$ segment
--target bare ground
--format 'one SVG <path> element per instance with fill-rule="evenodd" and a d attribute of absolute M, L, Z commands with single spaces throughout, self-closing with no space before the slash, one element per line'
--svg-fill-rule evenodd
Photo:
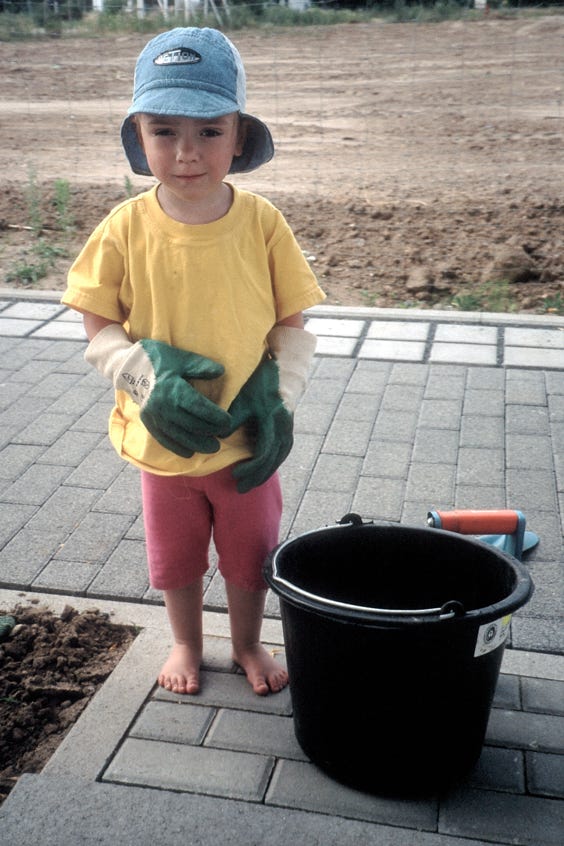
<path fill-rule="evenodd" d="M 234 33 L 248 71 L 249 109 L 269 122 L 278 150 L 272 163 L 235 181 L 272 199 L 286 214 L 333 305 L 446 307 L 564 313 L 564 203 L 562 199 L 562 48 L 564 17 L 497 19 L 491 16 L 480 20 L 427 24 L 364 24 Z M 96 37 L 2 44 L 6 80 L 1 97 L 0 145 L 5 163 L 0 181 L 0 286 L 63 289 L 68 265 L 99 219 L 130 192 L 144 189 L 153 182 L 130 174 L 119 144 L 119 125 L 129 102 L 134 62 L 146 36 Z M 66 180 L 71 190 L 64 211 L 74 228 L 61 233 L 61 209 L 54 201 L 56 180 Z M 27 229 L 35 206 L 35 227 L 44 226 L 41 236 Z M 43 263 L 47 273 L 39 279 L 33 269 Z"/>
<path fill-rule="evenodd" d="M 134 628 L 113 624 L 108 616 L 96 610 L 79 613 L 68 605 L 59 616 L 42 607 L 20 605 L 12 609 L 0 611 L 0 805 L 12 789 L 21 774 L 40 771 L 103 682 L 111 672 L 135 637 Z"/>

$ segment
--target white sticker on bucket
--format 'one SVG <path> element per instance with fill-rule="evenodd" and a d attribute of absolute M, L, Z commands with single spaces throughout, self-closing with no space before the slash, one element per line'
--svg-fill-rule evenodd
<path fill-rule="evenodd" d="M 503 643 L 504 643 L 508 636 L 510 627 L 511 615 L 507 615 L 504 617 L 480 626 L 474 653 L 474 657 L 478 657 L 486 654 L 494 650 Z"/>

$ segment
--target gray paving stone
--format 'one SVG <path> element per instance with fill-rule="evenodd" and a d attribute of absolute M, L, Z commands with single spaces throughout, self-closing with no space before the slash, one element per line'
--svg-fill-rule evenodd
<path fill-rule="evenodd" d="M 148 587 L 148 579 L 144 544 L 138 541 L 123 540 L 108 559 L 90 586 L 89 595 L 105 598 L 130 598 L 141 600 Z"/>
<path fill-rule="evenodd" d="M 69 468 L 62 466 L 42 464 L 37 464 L 30 467 L 2 493 L 2 501 L 25 504 L 41 505 L 55 492 L 71 472 Z"/>
<path fill-rule="evenodd" d="M 92 407 L 79 416 L 73 424 L 71 428 L 76 431 L 96 432 L 102 434 L 107 434 L 108 430 L 108 421 L 112 405 L 111 403 L 101 400 L 94 403 Z"/>
<path fill-rule="evenodd" d="M 564 681 L 530 678 L 525 678 L 522 680 L 523 702 L 523 709 L 527 711 L 541 712 L 564 716 Z M 564 737 L 562 740 L 562 749 L 564 753 Z"/>
<path fill-rule="evenodd" d="M 398 479 L 386 479 L 376 476 L 364 476 L 359 479 L 357 488 L 352 501 L 352 511 L 359 514 L 364 518 L 369 519 L 399 522 L 401 515 L 403 502 L 405 498 L 406 482 Z M 341 517 L 347 512 L 343 511 Z"/>
<path fill-rule="evenodd" d="M 486 736 L 486 740 L 489 745 L 501 745 L 530 750 L 556 753 L 564 751 L 564 717 L 501 709 L 492 709 Z"/>
<path fill-rule="evenodd" d="M 10 443 L 0 451 L 0 479 L 11 481 L 16 479 L 38 460 L 44 452 L 44 448 L 37 445 L 28 445 L 14 444 Z"/>
<path fill-rule="evenodd" d="M 521 705 L 521 682 L 520 677 L 501 673 L 498 678 L 494 698 L 493 707 L 506 708 L 520 709 Z"/>
<path fill-rule="evenodd" d="M 36 444 L 48 446 L 52 445 L 67 429 L 69 425 L 68 417 L 47 412 L 39 412 L 39 416 L 32 422 L 25 426 L 21 432 L 13 438 L 16 443 Z"/>
<path fill-rule="evenodd" d="M 505 343 L 509 345 L 523 347 L 527 346 L 545 348 L 564 349 L 564 336 L 562 332 L 556 329 L 547 329 L 511 327 L 505 328 Z"/>
<path fill-rule="evenodd" d="M 399 442 L 371 439 L 362 467 L 362 475 L 375 475 L 388 478 L 395 478 L 406 479 L 411 459 L 412 447 L 408 442 Z"/>
<path fill-rule="evenodd" d="M 24 506 L 12 503 L 4 503 L 0 502 L 0 543 L 7 543 L 10 539 L 30 518 L 38 509 L 32 505 Z"/>
<path fill-rule="evenodd" d="M 5 402 L 7 397 L 8 402 L 5 408 L 0 415 L 0 425 L 6 426 L 16 423 L 18 434 L 27 426 L 44 417 L 50 402 L 47 398 L 29 397 L 25 388 L 21 385 L 17 385 L 17 395 L 13 397 L 10 384 L 8 384 L 4 393 L 4 387 L 2 393 L 2 402 Z"/>
<path fill-rule="evenodd" d="M 468 367 L 467 385 L 467 389 L 482 390 L 504 390 L 505 382 L 505 371 L 502 369 L 497 369 L 478 367 Z"/>
<path fill-rule="evenodd" d="M 504 363 L 506 367 L 525 368 L 541 368 L 546 369 L 553 368 L 560 369 L 562 365 L 562 351 L 559 349 L 536 349 L 529 347 L 513 347 L 506 344 L 504 354 Z"/>
<path fill-rule="evenodd" d="M 406 498 L 410 500 L 435 500 L 438 495 L 451 499 L 454 495 L 454 489 L 456 474 L 456 464 L 420 464 L 413 462 L 409 471 L 405 493 Z"/>
<path fill-rule="evenodd" d="M 343 396 L 338 409 L 339 418 L 342 420 L 349 420 L 355 423 L 359 420 L 368 421 L 373 421 L 382 403 L 382 397 L 384 392 L 372 392 L 367 395 L 363 395 L 346 391 Z"/>
<path fill-rule="evenodd" d="M 324 454 L 320 455 L 312 474 L 309 485 L 312 490 L 331 490 L 347 492 L 351 492 L 355 490 L 358 478 L 362 465 L 362 459 L 357 456 Z"/>
<path fill-rule="evenodd" d="M 498 417 L 487 417 L 481 416 L 462 416 L 461 423 L 460 445 L 463 447 L 481 447 L 493 449 L 498 449 L 503 448 L 505 435 L 503 419 Z"/>
<path fill-rule="evenodd" d="M 56 558 L 69 561 L 79 561 L 89 564 L 103 564 L 109 557 L 127 533 L 132 521 L 131 516 L 119 514 L 105 514 L 97 512 L 89 512 L 73 529 L 58 551 Z"/>
<path fill-rule="evenodd" d="M 466 369 L 446 368 L 440 366 L 436 366 L 431 370 L 426 384 L 424 393 L 425 399 L 462 399 L 465 393 L 465 389 L 467 374 Z"/>
<path fill-rule="evenodd" d="M 549 470 L 514 469 L 510 468 L 507 472 L 507 494 L 508 502 L 515 503 L 515 506 L 526 513 L 536 510 L 544 510 L 555 511 L 557 506 L 554 479 L 554 474 Z"/>
<path fill-rule="evenodd" d="M 418 428 L 413 447 L 413 462 L 419 464 L 455 464 L 458 456 L 459 433 L 451 429 L 432 429 Z"/>
<path fill-rule="evenodd" d="M 560 804 L 547 799 L 481 790 L 461 790 L 450 795 L 441 806 L 439 818 L 439 832 L 459 837 L 482 838 L 497 844 L 514 844 L 514 846 L 561 846 L 564 821 L 564 809 Z"/>
<path fill-rule="evenodd" d="M 301 403 L 295 414 L 294 423 L 294 434 L 310 433 L 319 434 L 324 436 L 331 424 L 335 413 L 335 406 L 327 404 L 319 404 L 309 402 L 305 403 Z"/>
<path fill-rule="evenodd" d="M 62 843 L 104 846 L 148 846 L 161 843 L 164 829 L 168 838 L 201 846 L 217 846 L 218 840 L 230 846 L 246 843 L 255 846 L 286 846 L 291 843 L 313 846 L 357 846 L 361 843 L 384 843 L 388 846 L 414 846 L 414 831 L 400 828 L 270 806 L 179 792 L 132 787 L 125 790 L 123 786 L 97 782 L 89 783 L 70 778 L 24 775 L 8 800 L 8 812 L 0 817 L 0 837 L 11 846 L 25 846 L 40 842 L 44 846 L 58 846 Z M 447 838 L 431 833 L 417 832 L 417 846 L 487 846 L 484 842 Z"/>
<path fill-rule="evenodd" d="M 422 362 L 425 354 L 425 342 L 394 340 L 383 340 L 369 339 L 362 342 L 358 355 L 361 358 L 370 358 L 380 360 L 405 361 Z"/>
<path fill-rule="evenodd" d="M 550 441 L 546 436 L 509 434 L 506 439 L 507 461 L 507 467 L 512 468 L 535 469 L 553 469 L 553 454 Z"/>
<path fill-rule="evenodd" d="M 547 405 L 547 394 L 543 372 L 532 372 L 527 379 L 520 378 L 516 379 L 508 378 L 506 381 L 506 404 L 545 406 Z"/>
<path fill-rule="evenodd" d="M 68 340 L 59 340 L 46 345 L 41 352 L 41 357 L 46 360 L 53 360 L 60 363 L 58 369 L 62 372 L 84 372 L 92 370 L 91 366 L 84 362 L 83 355 L 86 346 L 84 342 Z M 75 365 L 80 363 L 80 370 L 75 370 Z"/>
<path fill-rule="evenodd" d="M 389 384 L 385 389 L 381 398 L 380 406 L 383 410 L 390 411 L 404 411 L 413 412 L 417 410 L 421 403 L 423 395 L 423 390 L 421 386 L 412 386 L 411 391 L 407 391 L 403 385 Z"/>
<path fill-rule="evenodd" d="M 165 789 L 204 793 L 227 798 L 258 802 L 263 798 L 274 763 L 273 759 L 246 753 L 190 746 L 131 738 L 125 741 L 105 773 L 105 780 L 125 784 L 136 784 Z"/>
<path fill-rule="evenodd" d="M 220 709 L 206 738 L 204 745 L 219 748 L 252 752 L 255 754 L 299 760 L 308 760 L 296 740 L 292 718 L 226 709 Z"/>
<path fill-rule="evenodd" d="M 538 510 L 534 505 L 524 511 L 527 528 L 536 533 L 539 538 L 539 545 L 526 554 L 526 560 L 530 564 L 538 560 L 545 562 L 558 562 L 563 563 L 563 532 L 558 518 L 558 514 L 549 510 Z"/>
<path fill-rule="evenodd" d="M 548 434 L 549 428 L 548 409 L 545 407 L 521 405 L 512 405 L 507 407 L 506 414 L 506 429 L 508 433 L 537 435 L 542 434 Z"/>
<path fill-rule="evenodd" d="M 461 400 L 447 399 L 441 400 L 433 399 L 425 400 L 421 403 L 418 427 L 441 429 L 459 429 L 462 404 Z"/>
<path fill-rule="evenodd" d="M 327 434 L 323 448 L 325 452 L 348 455 L 364 456 L 369 442 L 372 430 L 373 424 L 371 420 L 365 421 L 358 421 L 353 428 L 349 419 L 341 419 L 336 415 Z"/>
<path fill-rule="evenodd" d="M 391 368 L 389 380 L 390 384 L 419 385 L 425 385 L 427 381 L 430 371 L 429 365 L 424 364 L 394 363 Z"/>
<path fill-rule="evenodd" d="M 110 484 L 105 492 L 96 503 L 95 510 L 114 513 L 130 514 L 136 516 L 141 512 L 141 487 L 139 471 L 131 465 L 125 465 L 116 479 Z"/>
<path fill-rule="evenodd" d="M 417 414 L 410 412 L 381 410 L 378 415 L 372 433 L 372 438 L 380 440 L 404 441 L 412 443 L 417 426 Z"/>
<path fill-rule="evenodd" d="M 76 468 L 67 478 L 67 484 L 83 487 L 106 489 L 117 477 L 123 471 L 123 461 L 115 451 L 102 448 L 90 451 Z"/>
<path fill-rule="evenodd" d="M 547 371 L 545 374 L 545 379 L 549 395 L 564 395 L 564 372 L 555 372 Z"/>
<path fill-rule="evenodd" d="M 31 589 L 40 592 L 59 592 L 64 594 L 82 596 L 86 594 L 89 587 L 101 568 L 100 564 L 86 563 L 82 561 L 72 561 L 53 559 L 31 580 Z"/>
<path fill-rule="evenodd" d="M 537 795 L 560 799 L 564 799 L 564 757 L 560 755 L 527 752 L 526 756 L 527 766 L 527 785 L 530 793 Z"/>
<path fill-rule="evenodd" d="M 192 704 L 186 705 L 168 702 L 152 702 L 148 703 L 128 734 L 132 737 L 188 745 L 200 745 L 204 739 L 212 721 L 215 715 L 214 709 Z"/>
<path fill-rule="evenodd" d="M 448 362 L 479 365 L 488 365 L 495 366 L 497 362 L 497 347 L 492 345 L 461 343 L 448 343 L 434 342 L 428 359 L 433 363 L 440 362 Z"/>
<path fill-rule="evenodd" d="M 485 746 L 478 762 L 468 779 L 468 786 L 512 793 L 525 793 L 525 770 L 524 753 L 516 750 Z"/>
<path fill-rule="evenodd" d="M 51 534 L 42 532 L 36 532 L 25 527 L 0 549 L 0 570 L 3 586 L 26 589 L 30 587 L 35 579 L 60 545 L 62 537 L 56 533 Z M 4 510 L 4 506 L 0 506 L 0 519 Z"/>
<path fill-rule="evenodd" d="M 356 362 L 347 358 L 335 358 L 329 359 L 321 358 L 318 362 L 314 374 L 314 379 L 327 380 L 338 380 L 343 385 L 347 383 L 350 376 L 356 367 Z"/>
<path fill-rule="evenodd" d="M 435 800 L 404 800 L 400 802 L 354 790 L 339 784 L 310 763 L 282 760 L 277 763 L 266 798 L 267 805 L 297 808 L 304 810 L 342 816 L 350 818 L 403 826 L 412 829 L 432 831 L 436 830 L 437 804 Z"/>
<path fill-rule="evenodd" d="M 64 392 L 49 406 L 49 412 L 55 414 L 68 414 L 74 421 L 81 415 L 89 411 L 94 401 L 103 397 L 106 393 L 104 389 L 99 387 L 94 389 L 87 387 L 80 387 L 75 384 L 71 389 Z M 76 376 L 69 376 L 73 381 L 76 382 Z"/>
<path fill-rule="evenodd" d="M 296 515 L 291 522 L 291 534 L 298 534 L 333 523 L 352 510 L 352 494 L 330 491 L 306 491 L 300 504 Z"/>
<path fill-rule="evenodd" d="M 474 415 L 499 417 L 503 417 L 505 413 L 505 396 L 503 390 L 485 389 L 487 390 L 471 389 L 467 389 L 464 394 L 463 415 L 466 416 Z"/>
<path fill-rule="evenodd" d="M 512 645 L 515 649 L 529 650 L 555 654 L 564 654 L 564 634 L 561 619 L 539 618 L 533 618 L 523 615 L 513 617 L 511 633 Z"/>
<path fill-rule="evenodd" d="M 505 458 L 503 449 L 468 447 L 461 447 L 458 454 L 457 475 L 457 485 L 473 486 L 500 487 L 504 484 L 505 476 Z"/>
<path fill-rule="evenodd" d="M 481 486 L 479 482 L 467 484 L 458 482 L 456 488 L 454 504 L 457 509 L 502 509 L 506 507 L 505 488 L 501 485 L 501 478 L 497 486 Z"/>
<path fill-rule="evenodd" d="M 100 442 L 105 436 L 95 432 L 86 432 L 66 431 L 47 449 L 36 447 L 41 453 L 37 460 L 40 463 L 64 465 L 75 467 L 100 444 Z"/>
<path fill-rule="evenodd" d="M 550 420 L 564 420 L 564 395 L 554 396 L 549 397 L 548 403 L 549 411 L 549 416 Z"/>
<path fill-rule="evenodd" d="M 34 396 L 46 397 L 55 400 L 62 394 L 69 391 L 70 389 L 74 389 L 76 378 L 74 374 L 62 373 L 55 372 L 45 376 L 30 388 L 29 395 Z"/>
<path fill-rule="evenodd" d="M 201 675 L 201 688 L 197 698 L 197 704 L 217 708 L 223 707 L 254 713 L 264 713 L 280 716 L 288 716 L 292 713 L 290 692 L 288 688 L 275 695 L 265 697 L 257 696 L 252 690 L 245 677 L 240 673 L 217 672 L 209 672 L 203 671 Z M 192 697 L 169 692 L 161 688 L 157 688 L 154 695 L 155 701 L 178 702 L 194 701 Z"/>
<path fill-rule="evenodd" d="M 55 536 L 63 541 L 67 536 L 91 508 L 100 495 L 100 491 L 88 489 L 63 486 L 55 491 L 51 497 L 37 510 L 33 517 L 29 520 L 28 525 L 31 530 Z"/>
<path fill-rule="evenodd" d="M 391 371 L 391 365 L 388 363 L 372 361 L 358 361 L 346 387 L 348 392 L 360 394 L 369 394 L 380 395 L 388 381 Z"/>
<path fill-rule="evenodd" d="M 40 385 L 44 383 L 57 366 L 57 362 L 54 361 L 33 359 L 13 372 L 11 378 L 19 383 L 27 383 L 27 391 L 30 391 L 34 385 Z M 51 396 L 48 392 L 46 396 Z M 66 382 L 67 388 L 69 383 Z"/>

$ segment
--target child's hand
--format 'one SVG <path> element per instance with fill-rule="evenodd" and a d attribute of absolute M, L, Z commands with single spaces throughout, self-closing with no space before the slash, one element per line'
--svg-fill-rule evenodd
<path fill-rule="evenodd" d="M 278 325 L 269 333 L 268 340 L 273 358 L 265 359 L 247 381 L 229 408 L 234 430 L 245 423 L 255 436 L 253 457 L 238 464 L 233 471 L 239 492 L 243 493 L 265 482 L 285 460 L 293 445 L 293 413 L 305 385 L 309 366 L 315 350 L 316 342 L 315 336 L 303 329 Z"/>
<path fill-rule="evenodd" d="M 162 446 L 183 457 L 190 458 L 195 452 L 206 453 L 218 452 L 220 446 L 218 438 L 226 436 L 233 428 L 229 414 L 196 390 L 187 380 L 202 379 L 206 380 L 218 378 L 225 371 L 222 365 L 198 354 L 178 349 L 162 342 L 145 339 L 132 344 L 121 326 L 114 323 L 99 332 L 91 342 L 84 357 L 107 377 L 111 378 L 116 389 L 125 390 L 141 409 L 141 420 L 149 431 Z"/>

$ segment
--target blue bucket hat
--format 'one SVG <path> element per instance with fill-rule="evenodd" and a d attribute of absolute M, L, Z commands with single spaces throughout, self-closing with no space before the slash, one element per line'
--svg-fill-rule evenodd
<path fill-rule="evenodd" d="M 246 95 L 245 73 L 240 54 L 230 40 L 217 30 L 211 28 L 179 27 L 158 35 L 147 44 L 138 57 L 135 70 L 133 100 L 121 128 L 122 143 L 132 169 L 137 174 L 152 175 L 145 154 L 139 141 L 133 115 L 139 113 L 200 118 L 213 118 L 238 111 L 246 123 L 246 138 L 241 155 L 233 157 L 229 173 L 250 171 L 269 161 L 274 156 L 274 145 L 268 127 L 256 117 L 245 113 Z"/>

